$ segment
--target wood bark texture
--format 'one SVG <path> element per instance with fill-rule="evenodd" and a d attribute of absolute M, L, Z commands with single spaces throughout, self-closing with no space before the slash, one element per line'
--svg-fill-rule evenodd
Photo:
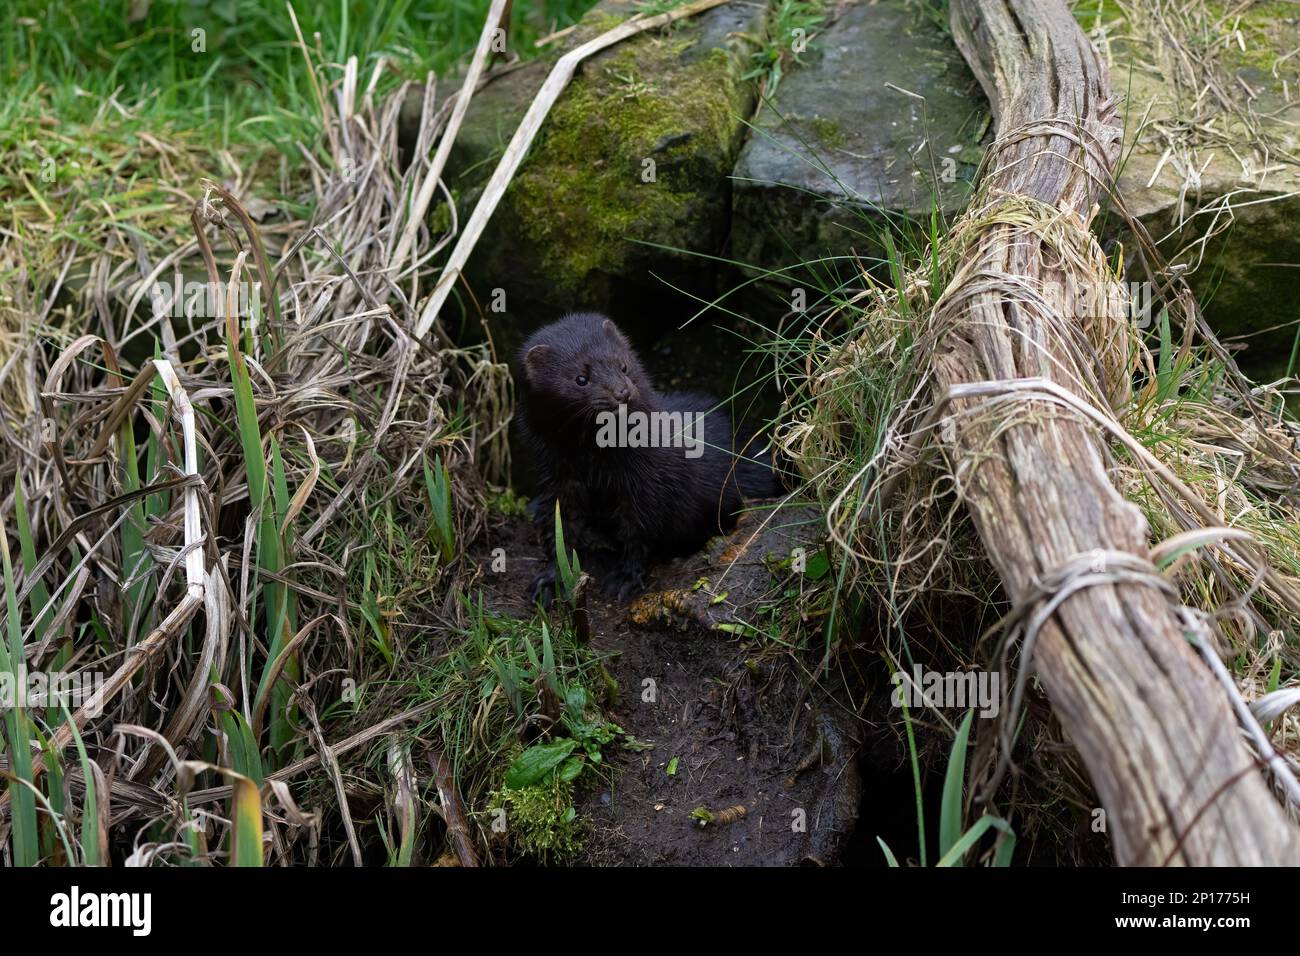
<path fill-rule="evenodd" d="M 1129 865 L 1300 864 L 1300 832 L 1271 791 L 1243 737 L 1225 696 L 1187 639 L 1177 609 L 1159 589 L 1141 582 L 1098 584 L 1073 592 L 1038 635 L 1032 664 L 1070 740 L 1078 748 L 1106 811 L 1107 830 L 1117 862 Z M 981 184 L 983 197 L 1025 197 L 1056 209 L 1086 228 L 1111 182 L 1121 146 L 1121 126 L 1104 67 L 1062 0 L 951 0 L 955 40 L 991 101 L 998 139 Z M 939 433 L 976 526 L 1012 603 L 1033 596 L 1036 582 L 1086 551 L 1122 551 L 1147 559 L 1150 545 L 1146 520 L 1108 478 L 1105 437 L 1095 425 L 1058 404 L 1028 396 L 994 416 L 980 410 L 981 398 L 954 400 Z M 1082 383 L 1097 375 L 1078 366 L 1078 329 L 1052 284 L 1064 289 L 1071 266 L 1033 227 L 994 219 L 968 247 L 954 284 L 966 283 L 935 361 L 940 395 L 956 385 L 1027 378 L 1048 378 L 1088 400 L 1099 401 Z M 1007 276 L 1040 293 L 1049 316 L 1007 291 Z"/>

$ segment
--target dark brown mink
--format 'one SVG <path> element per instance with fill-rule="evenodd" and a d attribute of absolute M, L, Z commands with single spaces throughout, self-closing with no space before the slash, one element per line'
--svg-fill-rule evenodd
<path fill-rule="evenodd" d="M 710 537 L 732 527 L 745 497 L 769 497 L 779 492 L 768 452 L 747 431 L 733 432 L 730 412 L 711 396 L 692 392 L 658 392 L 626 337 L 610 319 L 599 313 L 572 313 L 538 330 L 523 345 L 518 356 L 520 395 L 516 433 L 533 454 L 542 491 L 530 506 L 544 542 L 547 566 L 531 583 L 530 598 L 548 603 L 553 598 L 556 575 L 554 537 L 555 502 L 558 498 L 567 546 L 576 547 L 585 567 L 593 567 L 602 592 L 623 601 L 643 590 L 647 564 L 698 550 Z M 657 447 L 643 443 L 598 441 L 606 412 L 618 415 L 620 405 L 626 406 L 629 422 L 634 412 L 702 413 L 690 432 L 679 427 L 671 433 L 679 440 Z"/>

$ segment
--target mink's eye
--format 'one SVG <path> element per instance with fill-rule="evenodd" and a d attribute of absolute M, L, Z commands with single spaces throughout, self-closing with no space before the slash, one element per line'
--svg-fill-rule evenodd
<path fill-rule="evenodd" d="M 626 362 L 622 362 L 621 365 L 621 371 L 626 374 L 628 369 Z"/>
<path fill-rule="evenodd" d="M 588 384 L 588 380 L 586 376 L 581 374 L 576 377 L 575 381 L 578 386 L 585 386 Z"/>

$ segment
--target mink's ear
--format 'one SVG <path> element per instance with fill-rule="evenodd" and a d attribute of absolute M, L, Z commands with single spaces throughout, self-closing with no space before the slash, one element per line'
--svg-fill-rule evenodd
<path fill-rule="evenodd" d="M 620 346 L 625 348 L 629 347 L 627 341 L 621 332 L 611 319 L 606 318 L 603 323 L 603 328 L 604 332 L 609 339 Z"/>
<path fill-rule="evenodd" d="M 538 344 L 529 349 L 525 357 L 525 364 L 527 372 L 531 374 L 547 365 L 552 349 L 550 345 L 544 344 Z"/>

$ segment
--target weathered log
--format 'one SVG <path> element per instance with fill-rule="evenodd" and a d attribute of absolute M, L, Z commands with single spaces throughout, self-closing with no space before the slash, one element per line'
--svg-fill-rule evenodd
<path fill-rule="evenodd" d="M 1130 569 L 1149 565 L 1148 527 L 1141 511 L 1118 492 L 1107 475 L 1105 438 L 1095 421 L 1053 400 L 1049 392 L 1006 385 L 1012 379 L 1047 379 L 1102 409 L 1108 397 L 1125 395 L 1123 376 L 1080 357 L 1104 350 L 1075 317 L 1066 293 L 1080 258 L 1061 254 L 1061 229 L 1090 262 L 1104 261 L 1086 229 L 1113 181 L 1122 132 L 1105 71 L 1063 0 L 951 0 L 953 34 L 992 104 L 997 133 L 980 189 L 982 209 L 967 214 L 971 236 L 955 278 L 935 309 L 942 337 L 934 359 L 939 398 L 948 400 L 938 434 L 976 527 L 1012 604 L 1043 607 L 1044 583 L 1060 589 L 1089 552 L 1099 573 L 1069 592 L 1038 633 L 1031 661 L 1056 713 L 1084 761 L 1104 807 L 1115 858 L 1120 864 L 1300 864 L 1300 832 L 1271 792 L 1244 740 L 1225 696 L 1186 638 L 1186 619 L 1169 593 Z M 1054 214 L 1055 240 L 1031 216 L 997 213 L 1001 203 Z M 1112 312 L 1101 325 L 1123 332 L 1127 318 Z M 1108 564 L 1121 551 L 1134 558 Z"/>

